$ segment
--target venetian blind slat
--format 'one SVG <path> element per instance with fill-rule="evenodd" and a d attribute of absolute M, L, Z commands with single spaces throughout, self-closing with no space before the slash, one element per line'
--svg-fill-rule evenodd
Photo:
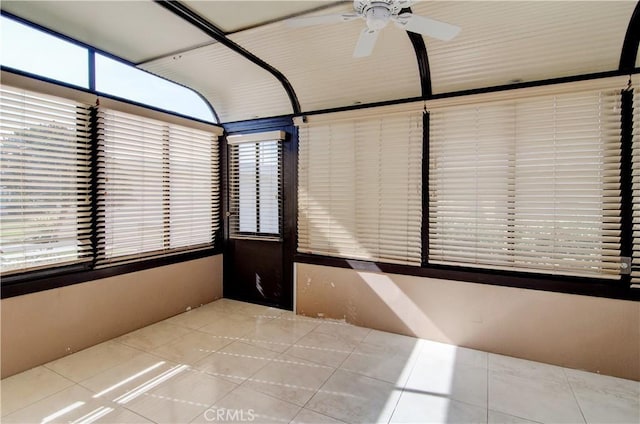
<path fill-rule="evenodd" d="M 640 92 L 635 88 L 633 99 L 633 133 L 632 144 L 632 190 L 633 194 L 632 201 L 633 218 L 632 219 L 633 237 L 632 260 L 631 282 L 635 284 L 640 284 Z"/>

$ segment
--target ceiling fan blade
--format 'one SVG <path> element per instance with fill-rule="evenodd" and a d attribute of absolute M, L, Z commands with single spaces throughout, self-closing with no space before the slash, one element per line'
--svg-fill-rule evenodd
<path fill-rule="evenodd" d="M 354 19 L 359 18 L 359 15 L 350 13 L 346 13 L 342 14 L 324 15 L 317 16 L 303 17 L 299 17 L 288 19 L 285 22 L 287 26 L 295 28 L 296 27 L 304 27 L 323 24 L 329 24 L 349 21 Z"/>
<path fill-rule="evenodd" d="M 361 32 L 352 57 L 356 58 L 365 57 L 371 55 L 375 45 L 378 35 L 379 31 L 373 30 L 368 29 L 370 28 L 365 28 Z"/>
<path fill-rule="evenodd" d="M 445 41 L 448 41 L 455 37 L 460 31 L 460 27 L 430 18 L 408 13 L 406 13 L 399 16 L 395 19 L 395 23 L 398 27 L 408 31 L 425 35 Z"/>

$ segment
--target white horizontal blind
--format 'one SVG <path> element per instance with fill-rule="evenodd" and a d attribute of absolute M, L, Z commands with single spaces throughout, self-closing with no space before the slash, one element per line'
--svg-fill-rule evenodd
<path fill-rule="evenodd" d="M 298 182 L 299 186 L 298 245 L 299 252 L 377 261 L 417 265 L 421 264 L 422 134 L 422 112 L 406 112 L 396 114 L 303 125 L 300 127 L 299 168 Z"/>
<path fill-rule="evenodd" d="M 429 234 L 429 263 L 607 278 L 618 278 L 620 257 L 620 90 L 610 89 L 432 110 L 430 119 Z"/>
<path fill-rule="evenodd" d="M 266 140 L 243 142 L 229 145 L 229 196 L 230 206 L 229 227 L 231 236 L 237 238 L 247 237 L 274 238 L 279 238 L 281 234 L 282 186 L 282 142 L 278 140 Z"/>
<path fill-rule="evenodd" d="M 109 262 L 115 259 L 125 259 L 147 253 L 162 252 L 168 235 L 165 220 L 168 220 L 169 200 L 165 194 L 168 177 L 165 173 L 163 155 L 169 153 L 163 151 L 167 136 L 162 122 L 101 108 L 98 115 L 99 131 L 99 220 L 98 237 L 101 262 Z"/>
<path fill-rule="evenodd" d="M 13 272 L 29 270 L 45 266 L 60 265 L 90 260 L 90 237 L 90 113 L 89 106 L 75 101 L 0 85 L 0 246 L 1 268 L 4 275 Z"/>
<path fill-rule="evenodd" d="M 211 245 L 215 240 L 215 234 L 219 227 L 220 206 L 219 181 L 219 159 L 217 137 L 208 132 L 174 125 L 169 125 L 169 177 L 170 191 L 169 195 L 170 213 L 170 249 Z"/>
<path fill-rule="evenodd" d="M 172 252 L 179 248 L 211 246 L 218 225 L 219 199 L 212 192 L 217 189 L 217 151 L 216 136 L 210 133 L 100 107 L 98 115 L 99 149 L 98 182 L 99 186 L 98 229 L 99 263 L 117 262 Z"/>
<path fill-rule="evenodd" d="M 633 106 L 633 122 L 632 155 L 632 185 L 633 195 L 632 199 L 633 215 L 633 244 L 631 282 L 635 284 L 640 284 L 640 92 L 634 89 Z"/>

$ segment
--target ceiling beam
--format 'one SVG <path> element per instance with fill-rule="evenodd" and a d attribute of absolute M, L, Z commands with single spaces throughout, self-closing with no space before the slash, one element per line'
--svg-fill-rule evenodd
<path fill-rule="evenodd" d="M 282 85 L 290 100 L 292 108 L 294 114 L 299 114 L 301 111 L 299 102 L 296 93 L 287 78 L 278 70 L 228 38 L 222 30 L 201 16 L 190 9 L 179 1 L 171 0 L 153 0 L 158 4 L 199 29 L 221 44 L 244 57 L 253 63 L 272 74 Z"/>
<path fill-rule="evenodd" d="M 432 87 L 430 73 L 430 69 L 427 51 L 423 36 L 420 34 L 406 31 L 414 49 L 416 57 L 420 80 L 421 86 L 421 94 L 423 98 L 429 98 L 432 94 Z M 412 13 L 411 7 L 402 9 L 399 13 Z"/>
<path fill-rule="evenodd" d="M 636 5 L 628 26 L 622 48 L 619 66 L 619 70 L 624 71 L 630 71 L 634 69 L 637 58 L 639 44 L 640 42 L 640 0 Z"/>

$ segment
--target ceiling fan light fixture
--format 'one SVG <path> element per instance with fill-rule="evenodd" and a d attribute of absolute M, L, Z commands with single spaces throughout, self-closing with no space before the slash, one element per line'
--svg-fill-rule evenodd
<path fill-rule="evenodd" d="M 376 6 L 374 5 L 365 11 L 366 20 L 367 26 L 370 30 L 380 30 L 384 28 L 389 22 L 391 16 L 391 12 L 387 7 L 383 6 Z"/>

